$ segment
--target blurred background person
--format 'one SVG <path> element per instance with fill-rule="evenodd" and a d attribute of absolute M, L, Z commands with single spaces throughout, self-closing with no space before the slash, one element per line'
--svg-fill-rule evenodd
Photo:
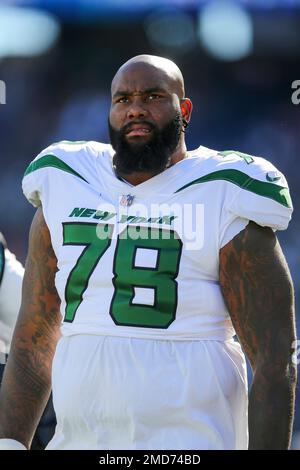
<path fill-rule="evenodd" d="M 2 376 L 6 359 L 10 349 L 11 339 L 19 310 L 21 301 L 21 294 L 24 269 L 21 263 L 16 259 L 15 255 L 11 253 L 7 247 L 3 234 L 0 231 L 0 384 L 1 382 Z"/>
<path fill-rule="evenodd" d="M 0 208 L 1 226 L 9 240 L 11 249 L 22 262 L 26 258 L 27 240 L 23 233 L 28 234 L 33 212 L 22 195 L 21 181 L 25 168 L 40 149 L 62 139 L 108 141 L 107 126 L 110 80 L 118 66 L 132 56 L 144 53 L 166 56 L 175 61 L 185 72 L 186 87 L 194 103 L 193 120 L 187 132 L 188 147 L 204 146 L 221 150 L 235 149 L 267 158 L 286 175 L 296 209 L 289 230 L 278 235 L 289 264 L 295 285 L 296 299 L 299 295 L 300 281 L 299 263 L 300 259 L 299 241 L 300 217 L 297 210 L 300 194 L 297 160 L 299 154 L 300 96 L 296 81 L 300 79 L 300 1 L 276 0 L 269 2 L 258 0 L 247 2 L 240 0 L 134 0 L 130 2 L 117 0 L 77 0 L 71 3 L 66 0 L 27 0 L 25 8 L 23 0 L 2 0 L 0 8 L 0 80 L 5 86 L 0 87 L 0 108 L 0 152 L 1 158 L 0 185 L 1 189 Z M 298 386 L 294 430 L 294 448 L 299 447 L 300 418 Z M 296 301 L 298 331 L 299 327 L 299 308 Z"/>

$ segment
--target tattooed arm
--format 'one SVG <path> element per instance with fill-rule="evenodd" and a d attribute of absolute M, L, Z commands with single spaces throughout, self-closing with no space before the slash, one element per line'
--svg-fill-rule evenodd
<path fill-rule="evenodd" d="M 222 292 L 236 332 L 252 366 L 253 374 L 253 382 L 249 399 L 249 449 L 287 449 L 290 443 L 294 410 L 296 367 L 292 362 L 292 349 L 295 338 L 294 297 L 293 288 L 289 270 L 276 237 L 270 228 L 263 228 L 250 221 L 247 227 L 225 246 L 220 250 L 220 281 Z"/>
<path fill-rule="evenodd" d="M 60 316 L 58 295 L 54 285 L 54 278 L 57 267 L 57 261 L 52 248 L 49 232 L 43 216 L 42 209 L 38 209 L 33 220 L 30 232 L 28 257 L 26 262 L 22 296 L 22 303 L 13 338 L 11 349 L 5 371 L 0 393 L 0 437 L 10 438 L 19 441 L 29 448 L 33 435 L 50 394 L 51 384 L 51 368 L 52 360 L 59 334 Z"/>

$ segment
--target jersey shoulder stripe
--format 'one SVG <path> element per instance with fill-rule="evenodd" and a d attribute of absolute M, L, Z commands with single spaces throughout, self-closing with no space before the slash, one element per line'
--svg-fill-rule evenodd
<path fill-rule="evenodd" d="M 94 175 L 93 166 L 96 159 L 100 156 L 111 154 L 112 149 L 110 145 L 92 141 L 62 141 L 50 145 L 37 155 L 35 159 L 29 164 L 25 171 L 24 178 L 25 178 L 38 170 L 45 168 L 54 168 L 73 175 L 90 184 L 92 183 L 89 178 Z"/>
<path fill-rule="evenodd" d="M 51 167 L 64 171 L 80 178 L 86 182 L 88 181 L 68 165 L 60 159 L 54 155 L 49 154 L 41 157 L 37 160 L 32 161 L 30 164 L 27 168 L 24 174 L 24 177 L 33 172 L 42 168 Z"/>
<path fill-rule="evenodd" d="M 240 187 L 241 188 L 254 193 L 260 196 L 267 197 L 289 208 L 292 208 L 292 202 L 288 188 L 277 185 L 270 182 L 265 182 L 252 178 L 247 174 L 239 170 L 233 169 L 224 169 L 207 174 L 190 182 L 178 189 L 175 193 L 177 193 L 192 185 L 219 180 L 226 180 Z"/>

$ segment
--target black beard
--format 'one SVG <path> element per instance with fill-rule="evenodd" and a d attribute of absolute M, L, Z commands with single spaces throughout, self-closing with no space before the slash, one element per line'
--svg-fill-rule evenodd
<path fill-rule="evenodd" d="M 121 175 L 128 175 L 134 172 L 149 172 L 157 174 L 163 171 L 169 165 L 171 156 L 178 145 L 183 125 L 181 114 L 178 113 L 175 117 L 160 130 L 155 126 L 145 120 L 131 122 L 118 131 L 110 125 L 110 121 L 108 122 L 110 139 L 112 146 L 116 152 L 113 161 L 117 172 Z M 126 133 L 128 129 L 132 124 L 145 124 L 151 128 L 153 136 L 147 143 L 129 143 L 126 139 Z"/>

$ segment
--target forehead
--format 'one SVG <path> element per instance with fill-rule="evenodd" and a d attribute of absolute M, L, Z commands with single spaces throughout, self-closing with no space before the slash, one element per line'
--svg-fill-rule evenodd
<path fill-rule="evenodd" d="M 120 90 L 132 93 L 133 92 L 142 92 L 145 90 L 155 88 L 163 89 L 170 92 L 173 92 L 173 80 L 165 70 L 156 67 L 149 64 L 138 63 L 136 64 L 131 64 L 126 67 L 120 69 L 117 73 L 112 82 L 111 91 L 113 95 Z"/>

